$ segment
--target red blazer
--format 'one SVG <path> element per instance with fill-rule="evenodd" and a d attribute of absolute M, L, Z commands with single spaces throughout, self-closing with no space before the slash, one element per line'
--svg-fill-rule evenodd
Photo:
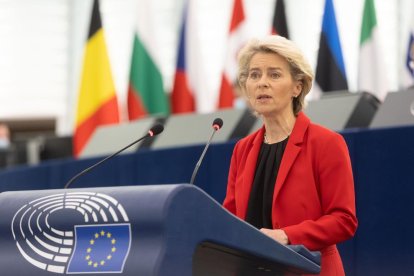
<path fill-rule="evenodd" d="M 322 254 L 322 270 L 320 275 L 344 275 L 341 259 L 335 245 L 353 236 L 357 227 L 353 178 L 350 158 L 346 144 L 342 136 L 337 133 L 310 122 L 309 118 L 302 111 L 297 117 L 295 124 L 284 153 L 276 180 L 273 198 L 272 217 L 273 229 L 283 229 L 287 235 L 291 244 L 301 244 L 312 250 L 320 250 Z M 234 148 L 228 178 L 227 194 L 223 204 L 225 208 L 240 218 L 245 219 L 249 197 L 255 172 L 257 159 L 263 140 L 265 128 L 261 129 L 239 141 Z"/>

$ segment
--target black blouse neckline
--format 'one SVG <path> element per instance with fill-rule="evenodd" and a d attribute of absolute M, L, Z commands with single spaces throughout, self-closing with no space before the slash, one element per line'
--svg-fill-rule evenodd
<path fill-rule="evenodd" d="M 257 160 L 255 174 L 251 190 L 246 215 L 246 221 L 259 229 L 262 228 L 267 228 L 272 229 L 272 220 L 271 215 L 272 211 L 273 195 L 278 172 L 289 137 L 288 137 L 282 141 L 270 144 L 268 144 L 263 141 Z"/>

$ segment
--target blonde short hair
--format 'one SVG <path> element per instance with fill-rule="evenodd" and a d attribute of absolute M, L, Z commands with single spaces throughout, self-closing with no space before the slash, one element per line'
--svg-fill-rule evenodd
<path fill-rule="evenodd" d="M 302 82 L 302 90 L 297 98 L 293 98 L 293 111 L 296 116 L 304 107 L 305 102 L 304 101 L 305 97 L 309 92 L 312 86 L 312 83 L 314 76 L 313 70 L 304 56 L 301 50 L 291 41 L 281 36 L 275 35 L 271 35 L 261 39 L 251 39 L 240 51 L 238 57 L 239 66 L 237 80 L 238 78 L 238 83 L 244 95 L 246 96 L 246 84 L 251 58 L 257 53 L 274 53 L 284 58 L 288 63 L 290 68 L 290 72 L 293 79 Z"/>

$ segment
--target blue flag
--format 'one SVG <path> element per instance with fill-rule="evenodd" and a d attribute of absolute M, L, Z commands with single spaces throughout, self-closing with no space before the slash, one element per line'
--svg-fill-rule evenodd
<path fill-rule="evenodd" d="M 414 78 L 414 32 L 412 32 L 410 36 L 408 49 L 407 54 L 406 63 L 407 69 L 412 77 Z"/>
<path fill-rule="evenodd" d="M 129 252 L 131 241 L 131 237 L 130 224 L 104 224 L 100 225 L 81 225 L 75 226 L 75 244 L 74 251 L 68 266 L 67 273 L 117 273 L 122 272 L 127 257 Z"/>
<path fill-rule="evenodd" d="M 343 59 L 339 33 L 337 26 L 333 0 L 325 0 L 325 7 L 322 24 L 322 29 L 320 41 L 315 79 L 322 91 L 329 92 L 339 90 L 347 90 L 348 88 L 344 61 Z"/>

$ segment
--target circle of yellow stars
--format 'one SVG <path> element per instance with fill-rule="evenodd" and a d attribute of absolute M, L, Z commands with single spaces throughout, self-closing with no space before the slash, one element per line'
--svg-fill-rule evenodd
<path fill-rule="evenodd" d="M 109 232 L 102 231 L 98 233 L 95 233 L 93 238 L 89 242 L 90 246 L 86 249 L 86 254 L 85 259 L 87 262 L 88 266 L 92 266 L 92 267 L 96 268 L 100 266 L 104 266 L 106 262 L 111 260 L 112 258 L 112 254 L 116 252 L 116 246 L 115 248 L 116 240 L 111 236 L 113 235 Z M 92 259 L 91 254 L 93 250 L 93 246 L 98 239 L 100 239 L 101 238 L 105 238 L 109 240 L 110 240 L 112 246 L 110 252 L 106 257 L 105 259 L 102 259 L 98 261 Z"/>

